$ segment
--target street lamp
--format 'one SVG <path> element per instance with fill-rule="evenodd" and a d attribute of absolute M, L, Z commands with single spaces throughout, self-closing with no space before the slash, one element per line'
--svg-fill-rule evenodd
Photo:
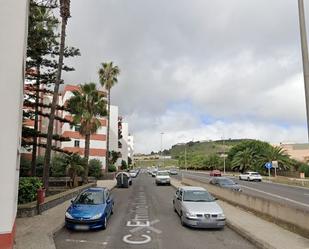
<path fill-rule="evenodd" d="M 160 149 L 161 159 L 162 161 L 162 142 L 164 133 L 163 132 L 159 133 L 161 134 L 161 145 Z M 164 157 L 163 159 L 163 168 L 164 166 Z"/>
<path fill-rule="evenodd" d="M 301 39 L 302 59 L 303 63 L 303 70 L 304 80 L 305 92 L 306 108 L 307 128 L 307 134 L 309 140 L 309 120 L 308 122 L 309 116 L 309 69 L 308 52 L 307 37 L 306 30 L 305 17 L 304 8 L 304 4 L 303 0 L 298 0 L 299 18 L 300 31 Z"/>

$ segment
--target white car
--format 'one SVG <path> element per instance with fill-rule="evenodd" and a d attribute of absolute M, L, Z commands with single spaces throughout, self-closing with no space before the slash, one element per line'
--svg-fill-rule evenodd
<path fill-rule="evenodd" d="M 137 177 L 138 172 L 135 170 L 130 170 L 129 172 L 130 176 L 134 178 Z"/>
<path fill-rule="evenodd" d="M 239 175 L 239 180 L 255 181 L 262 181 L 262 176 L 257 172 L 249 171 L 247 172 L 246 172 L 242 174 Z"/>
<path fill-rule="evenodd" d="M 158 185 L 165 184 L 170 185 L 170 177 L 168 171 L 158 171 L 156 175 L 155 180 L 156 185 Z"/>

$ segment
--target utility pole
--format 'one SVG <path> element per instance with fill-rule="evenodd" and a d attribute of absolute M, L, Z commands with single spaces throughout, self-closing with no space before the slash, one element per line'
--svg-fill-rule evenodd
<path fill-rule="evenodd" d="M 306 28 L 305 20 L 304 5 L 304 1 L 302 0 L 298 0 L 299 16 L 300 33 L 301 37 L 301 45 L 302 53 L 303 69 L 304 81 L 305 91 L 306 111 L 307 131 L 308 141 L 309 139 L 309 120 L 308 122 L 309 116 L 309 70 L 308 49 L 307 39 Z"/>
<path fill-rule="evenodd" d="M 161 134 L 161 144 L 160 148 L 161 160 L 163 159 L 163 168 L 164 166 L 164 158 L 162 158 L 163 153 L 162 152 L 162 142 L 164 133 L 163 132 L 159 133 Z"/>
<path fill-rule="evenodd" d="M 186 145 L 185 147 L 185 168 L 187 172 L 187 154 Z"/>

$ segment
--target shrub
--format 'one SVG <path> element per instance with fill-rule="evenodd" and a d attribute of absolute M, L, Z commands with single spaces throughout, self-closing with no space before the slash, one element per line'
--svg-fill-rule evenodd
<path fill-rule="evenodd" d="M 66 168 L 67 170 L 68 163 L 66 159 L 65 155 L 61 154 L 60 155 L 56 155 L 52 158 L 51 165 L 51 175 L 56 177 L 60 177 L 68 175 L 66 173 Z"/>
<path fill-rule="evenodd" d="M 21 204 L 31 202 L 36 200 L 37 193 L 37 189 L 41 188 L 43 186 L 42 182 L 39 178 L 35 177 L 21 177 L 19 181 L 19 182 L 18 203 Z"/>
<path fill-rule="evenodd" d="M 96 159 L 93 159 L 89 160 L 89 176 L 94 176 L 92 177 L 100 178 L 102 174 L 102 162 L 100 160 Z"/>
<path fill-rule="evenodd" d="M 30 160 L 23 157 L 21 157 L 20 162 L 20 177 L 26 177 L 30 175 L 31 173 L 31 162 Z"/>
<path fill-rule="evenodd" d="M 299 172 L 301 172 L 305 173 L 305 176 L 308 177 L 309 177 L 309 166 L 304 164 L 299 167 Z"/>
<path fill-rule="evenodd" d="M 116 166 L 115 165 L 111 165 L 108 167 L 108 171 L 111 172 L 116 172 L 117 170 Z"/>
<path fill-rule="evenodd" d="M 122 160 L 121 163 L 121 170 L 125 170 L 129 167 L 128 166 L 125 160 Z"/>

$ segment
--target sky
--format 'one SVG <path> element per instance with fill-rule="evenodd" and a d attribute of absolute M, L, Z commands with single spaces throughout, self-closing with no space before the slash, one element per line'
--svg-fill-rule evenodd
<path fill-rule="evenodd" d="M 135 137 L 135 152 L 145 153 L 160 150 L 162 132 L 162 148 L 168 148 L 174 144 L 191 141 L 205 140 L 247 138 L 259 139 L 273 143 L 286 142 L 306 142 L 307 137 L 305 107 L 297 0 L 168 0 L 87 0 L 73 0 L 71 4 L 71 16 L 67 28 L 67 44 L 80 48 L 82 56 L 65 61 L 76 68 L 76 72 L 64 73 L 64 81 L 69 84 L 79 84 L 87 82 L 98 82 L 97 72 L 102 62 L 113 61 L 120 69 L 119 83 L 112 89 L 112 104 L 118 105 L 121 114 L 129 124 L 130 133 Z M 305 11 L 309 14 L 309 4 L 305 4 Z"/>

